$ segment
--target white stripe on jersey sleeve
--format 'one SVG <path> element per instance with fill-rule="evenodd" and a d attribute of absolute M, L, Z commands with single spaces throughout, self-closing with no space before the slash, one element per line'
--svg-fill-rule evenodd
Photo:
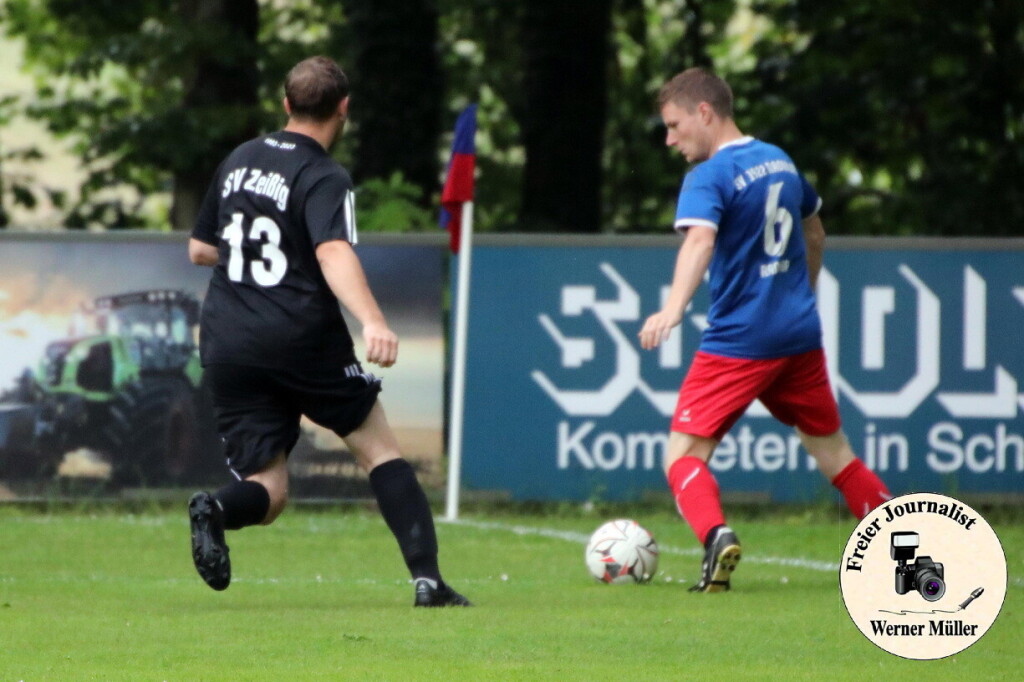
<path fill-rule="evenodd" d="M 711 228 L 717 232 L 718 224 L 708 220 L 696 218 L 681 218 L 676 220 L 673 227 L 678 232 L 682 232 L 683 228 L 687 228 L 693 226 L 702 226 Z"/>
<path fill-rule="evenodd" d="M 347 190 L 345 200 L 345 217 L 347 233 L 347 241 L 354 246 L 358 241 L 356 220 L 355 207 L 355 192 L 352 190 Z"/>
<path fill-rule="evenodd" d="M 823 205 L 823 199 L 819 196 L 815 207 L 813 211 L 809 215 L 804 218 L 805 219 L 815 216 L 819 213 Z"/>

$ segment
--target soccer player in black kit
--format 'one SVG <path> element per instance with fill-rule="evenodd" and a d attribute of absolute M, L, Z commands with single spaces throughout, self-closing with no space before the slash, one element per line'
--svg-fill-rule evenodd
<path fill-rule="evenodd" d="M 289 119 L 283 130 L 241 144 L 222 163 L 201 207 L 189 245 L 191 262 L 215 268 L 201 314 L 200 350 L 231 472 L 237 479 L 213 493 L 197 492 L 189 502 L 193 559 L 200 576 L 215 590 L 227 589 L 232 574 L 224 531 L 273 522 L 286 506 L 288 491 L 287 456 L 298 440 L 301 414 L 339 434 L 368 476 L 382 515 L 396 539 L 415 584 L 415 606 L 470 606 L 469 601 L 444 583 L 438 568 L 437 543 L 431 510 L 410 464 L 402 458 L 377 396 L 381 380 L 361 370 L 338 301 L 361 323 L 367 361 L 388 368 L 397 358 L 398 342 L 375 301 L 352 245 L 356 242 L 353 185 L 349 175 L 327 152 L 344 127 L 349 103 L 347 78 L 336 63 L 325 57 L 312 57 L 297 64 L 286 77 L 284 107 Z"/>

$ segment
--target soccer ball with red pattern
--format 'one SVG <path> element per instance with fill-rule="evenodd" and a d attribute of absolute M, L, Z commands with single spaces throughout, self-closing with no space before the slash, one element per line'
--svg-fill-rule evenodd
<path fill-rule="evenodd" d="M 592 535 L 585 551 L 585 561 L 590 573 L 598 580 L 609 584 L 640 583 L 649 581 L 656 572 L 659 554 L 657 545 L 652 535 L 635 521 L 626 519 L 618 519 L 603 524 Z"/>

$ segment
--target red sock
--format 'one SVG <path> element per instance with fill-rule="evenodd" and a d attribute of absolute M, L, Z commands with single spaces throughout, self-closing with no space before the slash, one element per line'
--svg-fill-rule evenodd
<path fill-rule="evenodd" d="M 668 481 L 679 512 L 691 527 L 701 543 L 705 543 L 708 533 L 717 526 L 725 524 L 724 515 L 721 508 L 718 484 L 704 461 L 697 457 L 685 456 L 673 463 L 668 473 Z"/>
<path fill-rule="evenodd" d="M 850 510 L 858 519 L 862 519 L 872 510 L 887 500 L 892 499 L 889 491 L 879 477 L 866 467 L 860 459 L 856 459 L 849 464 L 832 480 L 832 484 L 842 493 Z"/>

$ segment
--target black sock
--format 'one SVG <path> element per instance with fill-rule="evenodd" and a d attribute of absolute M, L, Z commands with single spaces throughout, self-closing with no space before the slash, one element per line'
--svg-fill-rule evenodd
<path fill-rule="evenodd" d="M 219 503 L 223 512 L 224 525 L 226 529 L 235 530 L 248 526 L 257 525 L 265 519 L 270 505 L 270 495 L 263 485 L 254 481 L 244 480 L 231 482 L 216 492 L 214 496 Z"/>
<path fill-rule="evenodd" d="M 405 459 L 394 459 L 375 467 L 369 474 L 369 481 L 378 503 L 381 514 L 397 540 L 407 566 L 413 578 L 430 578 L 443 586 L 437 560 L 438 548 L 432 514 L 426 497 L 416 477 L 412 467 Z"/>

